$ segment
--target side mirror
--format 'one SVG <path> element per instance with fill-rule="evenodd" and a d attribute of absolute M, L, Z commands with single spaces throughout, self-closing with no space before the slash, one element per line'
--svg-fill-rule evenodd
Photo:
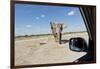
<path fill-rule="evenodd" d="M 69 41 L 69 46 L 70 50 L 78 52 L 82 52 L 81 51 L 87 52 L 87 45 L 86 41 L 82 38 L 80 37 L 76 37 L 78 38 L 71 38 Z"/>

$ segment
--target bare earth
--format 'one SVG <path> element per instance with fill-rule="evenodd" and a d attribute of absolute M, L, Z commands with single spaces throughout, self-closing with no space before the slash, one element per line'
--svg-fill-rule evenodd
<path fill-rule="evenodd" d="M 27 38 L 19 39 L 15 39 L 15 65 L 28 65 L 43 64 L 58 63 L 65 63 L 72 62 L 81 57 L 85 55 L 87 53 L 85 52 L 75 52 L 70 50 L 69 48 L 69 44 L 68 40 L 73 37 L 81 37 L 86 39 L 87 41 L 88 39 L 88 35 L 85 31 L 84 33 L 75 33 L 63 35 L 63 36 L 62 40 L 65 41 L 61 43 L 63 44 L 59 44 L 55 42 L 53 36 L 45 36 L 37 38 Z"/>

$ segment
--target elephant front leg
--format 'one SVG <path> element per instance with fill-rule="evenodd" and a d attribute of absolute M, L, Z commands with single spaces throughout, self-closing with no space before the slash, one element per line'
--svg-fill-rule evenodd
<path fill-rule="evenodd" d="M 58 36 L 57 40 L 59 43 L 60 45 L 61 43 L 61 33 L 59 33 Z"/>

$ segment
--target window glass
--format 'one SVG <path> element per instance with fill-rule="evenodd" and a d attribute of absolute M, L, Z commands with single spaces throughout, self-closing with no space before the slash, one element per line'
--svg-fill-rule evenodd
<path fill-rule="evenodd" d="M 41 5 L 19 4 L 15 4 L 15 65 L 29 65 L 42 64 L 59 63 L 63 63 L 68 62 L 66 63 L 72 62 L 81 57 L 85 55 L 87 53 L 85 52 L 75 52 L 70 50 L 69 47 L 69 40 L 72 38 L 79 37 L 84 38 L 87 42 L 88 44 L 88 36 L 87 32 L 83 19 L 81 15 L 78 7 L 61 6 L 57 6 Z M 61 44 L 59 44 L 59 43 L 59 38 L 61 42 Z M 60 35 L 62 36 L 59 36 Z"/>

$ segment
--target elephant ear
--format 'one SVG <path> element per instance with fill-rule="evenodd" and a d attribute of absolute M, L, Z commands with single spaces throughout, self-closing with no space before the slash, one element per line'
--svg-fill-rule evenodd
<path fill-rule="evenodd" d="M 53 26 L 51 21 L 50 24 L 52 30 L 53 28 Z"/>
<path fill-rule="evenodd" d="M 63 30 L 64 24 L 61 24 L 61 30 Z"/>

